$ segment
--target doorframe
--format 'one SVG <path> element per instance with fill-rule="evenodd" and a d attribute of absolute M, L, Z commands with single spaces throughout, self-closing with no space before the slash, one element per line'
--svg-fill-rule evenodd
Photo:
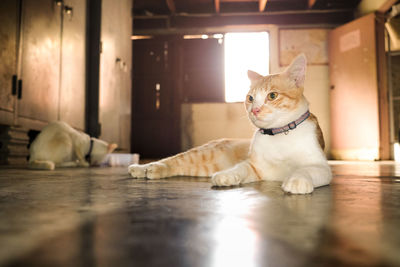
<path fill-rule="evenodd" d="M 101 30 L 102 0 L 87 0 L 86 17 L 86 80 L 85 113 L 85 130 L 90 136 L 99 137 L 101 133 L 101 126 L 99 122 L 99 94 L 100 72 L 101 35 Z"/>
<path fill-rule="evenodd" d="M 387 58 L 385 48 L 385 18 L 383 13 L 377 12 L 376 11 L 375 18 L 376 51 L 377 57 L 377 73 L 379 78 L 378 81 L 379 115 L 379 159 L 382 160 L 387 160 L 391 159 L 391 153 L 390 122 L 390 118 L 389 111 L 390 113 L 388 82 L 388 71 Z"/>
<path fill-rule="evenodd" d="M 394 137 L 393 130 L 394 125 L 393 120 L 392 94 L 391 89 L 392 84 L 391 80 L 390 37 L 386 30 L 385 25 L 386 21 L 385 14 L 396 4 L 397 0 L 386 0 L 375 13 L 376 17 L 376 37 L 378 61 L 377 68 L 378 75 L 382 78 L 378 81 L 379 93 L 380 139 L 380 159 L 383 160 L 394 159 Z M 386 38 L 387 36 L 389 52 L 386 52 L 385 48 L 386 42 Z"/>

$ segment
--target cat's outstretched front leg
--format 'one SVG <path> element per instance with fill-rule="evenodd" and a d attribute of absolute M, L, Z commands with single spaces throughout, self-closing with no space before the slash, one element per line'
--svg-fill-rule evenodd
<path fill-rule="evenodd" d="M 176 176 L 209 177 L 218 171 L 230 168 L 247 157 L 250 144 L 250 141 L 245 139 L 221 139 L 219 140 L 212 141 L 199 147 L 196 147 L 187 151 L 168 158 L 163 159 L 159 161 L 141 165 L 135 164 L 129 166 L 128 171 L 133 178 L 142 178 L 157 179 Z"/>
<path fill-rule="evenodd" d="M 283 181 L 282 188 L 285 192 L 296 194 L 307 194 L 313 192 L 314 188 L 322 186 L 329 184 L 332 178 L 330 167 L 326 164 L 322 164 L 320 165 L 316 165 L 304 166 L 296 169 L 290 177 Z"/>
<path fill-rule="evenodd" d="M 229 186 L 243 184 L 261 180 L 261 177 L 254 166 L 247 160 L 246 160 L 239 163 L 233 167 L 229 169 L 218 172 L 214 174 L 211 179 L 213 186 Z"/>
<path fill-rule="evenodd" d="M 170 176 L 169 167 L 167 164 L 160 162 L 154 162 L 150 163 L 141 165 L 137 164 L 133 164 L 129 166 L 128 171 L 131 175 L 132 177 L 137 178 L 143 178 L 156 179 L 165 178 L 169 176 Z"/>

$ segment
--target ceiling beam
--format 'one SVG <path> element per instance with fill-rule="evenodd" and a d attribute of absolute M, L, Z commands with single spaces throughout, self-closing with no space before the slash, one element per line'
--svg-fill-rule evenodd
<path fill-rule="evenodd" d="M 317 1 L 318 0 L 308 0 L 308 8 L 313 8 L 313 7 Z"/>
<path fill-rule="evenodd" d="M 259 0 L 259 11 L 262 12 L 264 11 L 267 3 L 267 0 Z"/>
<path fill-rule="evenodd" d="M 230 14 L 221 13 L 217 16 L 211 14 L 207 15 L 176 15 L 172 17 L 166 15 L 158 16 L 135 16 L 133 22 L 134 34 L 141 34 L 145 35 L 157 33 L 168 33 L 171 29 L 183 31 L 186 29 L 201 29 L 213 27 L 219 27 L 241 25 L 264 25 L 268 24 L 287 25 L 325 25 L 325 27 L 332 27 L 346 23 L 354 19 L 354 15 L 352 10 L 333 10 L 328 11 L 310 10 L 299 12 L 272 12 L 242 13 Z"/>
<path fill-rule="evenodd" d="M 220 11 L 220 0 L 214 0 L 215 5 L 215 9 L 216 13 L 219 13 Z"/>
<path fill-rule="evenodd" d="M 167 5 L 169 10 L 170 10 L 170 12 L 174 14 L 175 12 L 176 14 L 176 9 L 175 5 L 174 0 L 166 0 Z"/>

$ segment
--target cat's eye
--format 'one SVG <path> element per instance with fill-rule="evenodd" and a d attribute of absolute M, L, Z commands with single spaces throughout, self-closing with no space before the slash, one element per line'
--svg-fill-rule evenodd
<path fill-rule="evenodd" d="M 253 96 L 249 95 L 247 95 L 247 101 L 249 102 L 253 102 L 254 99 Z"/>
<path fill-rule="evenodd" d="M 267 95 L 267 99 L 271 101 L 276 99 L 278 97 L 278 93 L 274 92 L 272 92 Z"/>

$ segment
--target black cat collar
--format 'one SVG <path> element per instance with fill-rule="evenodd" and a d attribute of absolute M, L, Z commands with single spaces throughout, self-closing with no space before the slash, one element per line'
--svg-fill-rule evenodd
<path fill-rule="evenodd" d="M 88 153 L 86 154 L 85 159 L 90 165 L 91 162 L 91 155 L 93 147 L 93 140 L 94 139 L 90 138 L 90 145 Z"/>

